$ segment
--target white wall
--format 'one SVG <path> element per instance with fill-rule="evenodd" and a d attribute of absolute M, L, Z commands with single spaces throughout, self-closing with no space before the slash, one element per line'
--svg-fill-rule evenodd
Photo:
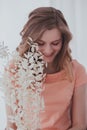
<path fill-rule="evenodd" d="M 21 39 L 19 34 L 27 20 L 29 12 L 35 8 L 41 6 L 47 6 L 49 5 L 49 1 L 47 0 L 45 1 L 41 0 L 35 1 L 37 0 L 0 0 L 0 41 L 3 41 L 9 46 L 10 50 L 14 50 L 17 45 L 19 44 L 20 40 Z"/>

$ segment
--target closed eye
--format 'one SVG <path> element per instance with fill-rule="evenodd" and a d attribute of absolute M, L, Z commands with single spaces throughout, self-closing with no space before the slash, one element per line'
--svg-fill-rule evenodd
<path fill-rule="evenodd" d="M 42 46 L 46 43 L 42 42 L 37 42 L 38 44 L 38 46 Z"/>
<path fill-rule="evenodd" d="M 45 44 L 43 43 L 38 43 L 39 46 L 43 46 Z"/>
<path fill-rule="evenodd" d="M 53 45 L 58 45 L 60 43 L 58 42 L 54 43 L 51 44 Z"/>
<path fill-rule="evenodd" d="M 62 44 L 62 40 L 60 40 L 62 39 L 58 40 L 54 42 L 51 42 L 53 43 L 51 44 L 56 46 L 60 44 L 61 42 Z"/>
<path fill-rule="evenodd" d="M 60 40 L 56 40 L 52 42 L 51 43 L 51 44 L 56 46 L 60 44 L 61 42 L 62 44 L 62 39 L 58 39 Z M 43 46 L 47 43 L 46 42 L 39 40 L 38 42 L 37 40 L 38 46 Z"/>

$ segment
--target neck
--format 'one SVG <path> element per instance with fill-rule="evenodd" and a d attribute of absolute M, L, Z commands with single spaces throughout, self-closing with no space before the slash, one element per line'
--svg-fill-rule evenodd
<path fill-rule="evenodd" d="M 48 65 L 46 69 L 46 73 L 49 74 L 58 73 L 56 72 L 60 71 L 58 67 L 57 67 L 53 64 L 49 64 L 48 62 Z"/>

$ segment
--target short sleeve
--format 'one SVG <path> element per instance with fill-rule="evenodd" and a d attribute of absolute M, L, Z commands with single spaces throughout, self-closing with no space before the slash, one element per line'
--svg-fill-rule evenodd
<path fill-rule="evenodd" d="M 87 84 L 87 72 L 84 66 L 77 61 L 76 60 L 72 63 L 74 64 L 75 74 L 75 87 L 77 87 L 81 86 L 85 84 Z"/>

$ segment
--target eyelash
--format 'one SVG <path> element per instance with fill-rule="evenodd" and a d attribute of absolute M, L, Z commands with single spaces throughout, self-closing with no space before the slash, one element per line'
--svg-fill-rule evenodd
<path fill-rule="evenodd" d="M 51 44 L 56 46 L 61 43 L 59 42 L 55 43 L 53 43 Z"/>
<path fill-rule="evenodd" d="M 62 42 L 60 41 L 56 42 L 58 43 L 52 43 L 52 45 L 56 46 Z M 45 44 L 43 43 L 38 43 L 39 46 L 43 46 Z"/>
<path fill-rule="evenodd" d="M 43 43 L 38 43 L 39 46 L 43 46 L 45 44 Z"/>

